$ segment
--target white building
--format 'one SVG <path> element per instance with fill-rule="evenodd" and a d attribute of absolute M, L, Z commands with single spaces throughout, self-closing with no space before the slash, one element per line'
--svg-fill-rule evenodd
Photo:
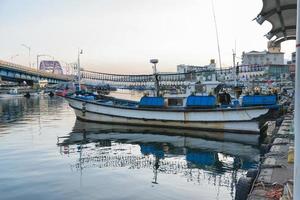
<path fill-rule="evenodd" d="M 177 73 L 183 73 L 194 72 L 198 72 L 210 70 L 215 70 L 216 68 L 215 60 L 213 59 L 212 58 L 209 65 L 201 66 L 188 65 L 184 64 L 177 65 Z"/>
<path fill-rule="evenodd" d="M 242 65 L 263 65 L 276 64 L 283 65 L 284 63 L 284 53 L 282 52 L 272 51 L 268 51 L 264 50 L 266 51 L 257 51 L 243 52 L 242 57 Z"/>

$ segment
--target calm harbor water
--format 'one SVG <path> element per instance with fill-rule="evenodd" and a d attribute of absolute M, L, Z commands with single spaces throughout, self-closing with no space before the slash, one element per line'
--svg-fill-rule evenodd
<path fill-rule="evenodd" d="M 160 135 L 158 130 L 145 130 L 141 127 L 131 127 L 88 123 L 77 121 L 73 112 L 64 99 L 59 97 L 51 98 L 46 96 L 28 99 L 23 98 L 0 100 L 0 199 L 130 199 L 223 199 L 234 199 L 235 184 L 240 176 L 246 173 L 247 169 L 255 166 L 260 153 L 256 147 L 234 143 L 227 143 L 180 136 Z"/>

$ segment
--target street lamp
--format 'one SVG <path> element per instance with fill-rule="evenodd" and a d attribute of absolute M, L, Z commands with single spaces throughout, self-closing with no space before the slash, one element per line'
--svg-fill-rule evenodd
<path fill-rule="evenodd" d="M 31 47 L 24 44 L 22 44 L 20 45 L 28 49 L 29 55 L 28 54 L 29 58 L 29 67 L 31 67 Z"/>

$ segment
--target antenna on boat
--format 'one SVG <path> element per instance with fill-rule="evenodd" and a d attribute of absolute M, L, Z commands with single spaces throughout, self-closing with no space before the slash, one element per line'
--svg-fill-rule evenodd
<path fill-rule="evenodd" d="M 216 19 L 214 5 L 213 1 L 215 0 L 211 0 L 212 6 L 213 15 L 215 27 L 216 34 L 217 44 L 218 50 L 219 62 L 219 66 L 222 74 L 222 67 L 220 48 L 219 41 L 218 32 Z"/>
<path fill-rule="evenodd" d="M 156 95 L 158 98 L 159 94 L 159 79 L 157 71 L 156 64 L 158 63 L 158 59 L 150 59 L 150 63 L 154 64 L 153 65 L 153 73 L 155 80 L 155 87 Z"/>

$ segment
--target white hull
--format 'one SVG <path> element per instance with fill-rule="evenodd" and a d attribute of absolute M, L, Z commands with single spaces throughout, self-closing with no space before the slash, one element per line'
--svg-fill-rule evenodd
<path fill-rule="evenodd" d="M 180 111 L 156 109 L 135 109 L 123 107 L 109 106 L 91 102 L 79 100 L 72 98 L 68 98 L 71 107 L 74 108 L 76 116 L 80 119 L 90 121 L 104 123 L 123 124 L 141 126 L 147 126 L 168 127 L 190 129 L 208 130 L 215 131 L 244 132 L 258 134 L 260 131 L 259 122 L 257 118 L 267 113 L 270 110 L 266 108 L 240 109 L 200 110 L 182 110 Z"/>

